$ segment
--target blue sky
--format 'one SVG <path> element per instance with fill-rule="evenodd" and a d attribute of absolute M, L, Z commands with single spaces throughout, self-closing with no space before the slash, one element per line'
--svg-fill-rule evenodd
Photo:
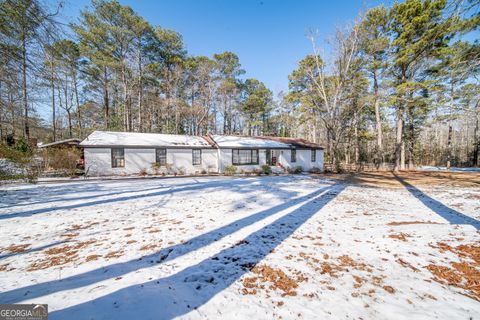
<path fill-rule="evenodd" d="M 317 29 L 322 37 L 329 37 L 337 27 L 353 21 L 365 9 L 384 3 L 388 5 L 392 1 L 368 0 L 300 0 L 296 1 L 292 0 L 196 0 L 143 0 L 139 1 L 127 0 L 119 0 L 122 4 L 130 6 L 152 24 L 175 30 L 181 33 L 189 54 L 210 56 L 225 51 L 231 51 L 237 54 L 246 73 L 245 77 L 252 77 L 264 82 L 275 94 L 288 88 L 288 76 L 295 68 L 297 62 L 312 51 L 310 41 L 305 37 L 309 29 Z M 90 0 L 66 0 L 63 14 L 67 21 L 73 21 L 77 18 L 79 11 L 89 5 Z"/>

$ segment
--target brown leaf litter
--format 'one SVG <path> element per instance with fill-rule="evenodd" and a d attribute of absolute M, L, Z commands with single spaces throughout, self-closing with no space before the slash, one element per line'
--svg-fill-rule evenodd
<path fill-rule="evenodd" d="M 296 296 L 297 294 L 296 290 L 300 282 L 309 280 L 299 271 L 295 272 L 295 277 L 290 277 L 283 271 L 281 269 L 273 268 L 267 265 L 260 265 L 255 267 L 250 271 L 255 274 L 255 276 L 247 277 L 242 280 L 243 286 L 242 293 L 245 295 L 251 294 L 256 295 L 257 290 L 264 289 L 268 286 L 267 292 L 270 290 L 280 290 L 282 293 L 282 297 L 289 296 Z"/>
<path fill-rule="evenodd" d="M 87 241 L 79 242 L 74 245 L 67 245 L 60 247 L 54 247 L 44 251 L 48 258 L 32 263 L 27 269 L 27 271 L 32 271 L 50 268 L 55 266 L 64 265 L 68 263 L 78 261 L 79 256 L 78 254 L 79 250 L 88 246 L 96 242 L 97 241 L 92 239 Z"/>
<path fill-rule="evenodd" d="M 83 229 L 87 229 L 95 225 L 101 224 L 98 222 L 90 222 L 90 221 L 85 224 L 86 225 L 81 225 L 75 224 L 70 227 L 67 231 L 74 231 Z"/>
<path fill-rule="evenodd" d="M 412 237 L 408 234 L 404 233 L 399 233 L 397 234 L 391 234 L 387 237 L 391 238 L 396 239 L 403 241 L 407 241 L 406 237 Z"/>
<path fill-rule="evenodd" d="M 443 251 L 449 251 L 454 253 L 462 259 L 467 261 L 457 262 L 451 262 L 450 267 L 431 264 L 425 267 L 434 275 L 433 281 L 463 289 L 468 292 L 465 295 L 480 302 L 480 246 L 476 245 L 460 245 L 456 247 L 452 247 L 445 243 L 441 242 L 432 247 L 438 248 Z"/>
<path fill-rule="evenodd" d="M 121 250 L 117 250 L 119 251 L 115 251 L 109 252 L 106 256 L 105 254 L 105 258 L 109 259 L 110 258 L 117 258 L 122 256 L 124 252 Z"/>
<path fill-rule="evenodd" d="M 430 221 L 398 221 L 400 222 L 395 221 L 387 224 L 387 225 L 392 226 L 406 225 L 417 224 L 440 224 L 442 223 Z"/>
<path fill-rule="evenodd" d="M 9 246 L 1 249 L 1 251 L 6 251 L 10 253 L 21 253 L 26 251 L 28 247 L 32 246 L 29 244 L 23 244 L 17 245 L 13 244 Z"/>

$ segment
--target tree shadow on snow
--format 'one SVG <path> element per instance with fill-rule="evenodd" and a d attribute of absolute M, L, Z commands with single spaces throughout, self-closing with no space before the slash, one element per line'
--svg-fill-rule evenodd
<path fill-rule="evenodd" d="M 285 202 L 273 207 L 258 212 L 237 220 L 213 230 L 199 235 L 183 243 L 170 246 L 152 254 L 137 259 L 110 265 L 66 278 L 59 280 L 50 281 L 16 289 L 0 294 L 0 303 L 17 303 L 23 300 L 36 298 L 57 292 L 81 287 L 112 278 L 118 277 L 131 272 L 150 267 L 155 264 L 164 263 L 209 245 L 243 228 L 253 224 L 279 212 L 301 203 L 319 195 L 331 189 L 331 186 L 325 186 L 307 195 L 295 198 L 290 198 Z"/>
<path fill-rule="evenodd" d="M 340 193 L 346 185 L 340 184 L 325 189 L 319 194 L 309 195 L 307 201 L 297 208 L 268 225 L 246 237 L 241 243 L 225 249 L 211 257 L 168 277 L 124 288 L 99 298 L 61 310 L 50 313 L 51 319 L 75 319 L 88 318 L 93 315 L 97 318 L 125 319 L 144 318 L 169 319 L 184 315 L 206 303 L 215 296 L 231 285 L 249 271 L 309 219 Z"/>
<path fill-rule="evenodd" d="M 152 197 L 159 196 L 175 192 L 188 192 L 211 188 L 216 189 L 232 189 L 236 192 L 240 193 L 249 191 L 254 192 L 254 190 L 249 188 L 249 186 L 255 178 L 236 180 L 234 184 L 231 180 L 218 180 L 203 182 L 188 183 L 179 185 L 172 185 L 172 187 L 165 190 L 164 187 L 153 188 L 153 190 L 162 189 L 161 191 L 148 193 L 117 197 L 108 199 L 102 199 L 76 204 L 56 206 L 53 206 L 45 208 L 35 209 L 4 214 L 0 214 L 0 220 L 22 217 L 27 217 L 38 214 L 47 213 L 59 210 L 65 210 L 74 209 L 118 202 L 134 200 Z M 134 191 L 121 191 L 115 194 L 129 193 Z M 69 201 L 71 199 L 65 199 L 65 201 Z"/>
<path fill-rule="evenodd" d="M 394 173 L 394 175 L 399 182 L 414 196 L 419 200 L 426 206 L 437 214 L 447 220 L 451 224 L 465 224 L 470 225 L 479 230 L 480 228 L 480 221 L 479 221 L 460 212 L 445 205 L 439 201 L 429 196 Z"/>

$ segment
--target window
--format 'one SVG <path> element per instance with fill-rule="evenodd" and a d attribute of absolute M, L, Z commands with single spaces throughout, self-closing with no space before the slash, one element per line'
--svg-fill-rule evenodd
<path fill-rule="evenodd" d="M 124 148 L 112 148 L 111 151 L 111 162 L 112 168 L 123 167 L 125 167 Z"/>
<path fill-rule="evenodd" d="M 202 150 L 200 149 L 192 149 L 192 164 L 195 165 L 201 165 L 202 159 Z"/>
<path fill-rule="evenodd" d="M 156 163 L 161 166 L 165 166 L 167 162 L 167 150 L 163 148 L 161 149 L 156 149 Z"/>
<path fill-rule="evenodd" d="M 235 165 L 244 165 L 257 164 L 259 163 L 258 150 L 259 149 L 233 149 L 232 152 L 232 164 Z"/>
<path fill-rule="evenodd" d="M 316 150 L 314 149 L 312 150 L 311 151 L 311 162 L 316 162 Z"/>
<path fill-rule="evenodd" d="M 294 163 L 296 162 L 296 151 L 297 150 L 293 149 L 291 151 L 291 162 Z"/>

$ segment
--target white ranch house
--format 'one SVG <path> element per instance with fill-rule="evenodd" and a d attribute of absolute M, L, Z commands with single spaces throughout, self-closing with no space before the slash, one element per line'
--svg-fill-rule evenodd
<path fill-rule="evenodd" d="M 293 168 L 300 166 L 306 171 L 317 168 L 323 171 L 324 157 L 324 150 L 320 145 L 309 142 L 303 139 L 271 137 L 256 137 L 209 135 L 204 137 L 196 136 L 163 134 L 95 131 L 79 144 L 84 150 L 86 175 L 96 176 L 111 175 L 123 175 L 144 173 L 155 174 L 188 174 L 223 173 L 228 166 L 235 166 L 238 172 L 246 172 L 260 169 L 262 165 L 278 166 L 284 169 Z"/>

